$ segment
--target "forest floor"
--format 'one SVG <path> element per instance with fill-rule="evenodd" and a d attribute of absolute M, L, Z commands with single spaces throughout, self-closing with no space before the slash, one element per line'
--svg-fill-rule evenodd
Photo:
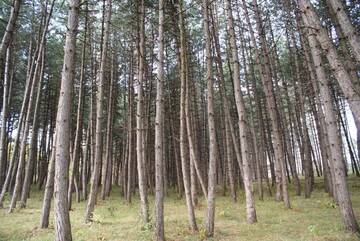
<path fill-rule="evenodd" d="M 224 197 L 219 189 L 216 199 L 215 237 L 210 240 L 245 241 L 301 241 L 351 241 L 360 240 L 360 237 L 350 234 L 343 229 L 338 208 L 323 190 L 323 184 L 320 179 L 316 180 L 315 189 L 310 199 L 295 196 L 291 189 L 291 199 L 292 209 L 286 210 L 283 204 L 275 202 L 272 197 L 265 196 L 264 201 L 256 200 L 256 206 L 258 222 L 252 225 L 246 224 L 246 216 L 243 192 L 239 194 L 238 203 L 233 203 L 229 196 Z M 111 197 L 105 201 L 99 200 L 94 212 L 94 221 L 90 224 L 84 224 L 85 202 L 74 203 L 71 213 L 72 234 L 74 241 L 100 241 L 115 240 L 124 241 L 141 240 L 145 241 L 152 240 L 153 234 L 152 227 L 141 227 L 139 212 L 139 205 L 137 197 L 133 198 L 133 203 L 129 206 L 119 194 L 119 188 L 113 187 Z M 18 209 L 9 215 L 6 209 L 0 210 L 0 240 L 13 241 L 26 240 L 47 241 L 54 240 L 53 212 L 51 215 L 51 224 L 49 229 L 39 229 L 42 200 L 42 193 L 36 191 L 29 200 L 26 209 Z M 188 229 L 187 211 L 184 199 L 179 199 L 176 193 L 170 193 L 165 200 L 165 231 L 167 240 L 204 240 L 204 234 L 203 226 L 206 207 L 205 201 L 201 198 L 195 214 L 201 231 L 192 234 Z M 350 177 L 349 186 L 351 190 L 353 206 L 358 220 L 360 222 L 360 178 Z M 153 197 L 150 197 L 151 214 L 153 214 Z"/>

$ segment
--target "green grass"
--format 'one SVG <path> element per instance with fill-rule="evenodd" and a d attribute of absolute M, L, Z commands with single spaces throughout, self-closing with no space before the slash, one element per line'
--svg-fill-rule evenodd
<path fill-rule="evenodd" d="M 291 189 L 291 198 L 292 210 L 286 210 L 283 204 L 275 202 L 272 197 L 265 197 L 264 201 L 255 200 L 258 219 L 258 223 L 251 225 L 246 223 L 244 197 L 241 192 L 237 203 L 232 203 L 230 198 L 221 196 L 222 191 L 219 190 L 216 202 L 215 237 L 209 240 L 248 241 L 303 241 L 351 241 L 360 240 L 358 236 L 345 231 L 342 226 L 338 208 L 323 190 L 321 180 L 317 180 L 316 186 L 311 198 L 296 197 Z M 105 201 L 98 201 L 94 215 L 94 222 L 90 224 L 84 224 L 85 202 L 75 203 L 71 212 L 72 235 L 74 241 L 91 241 L 114 240 L 124 241 L 139 240 L 152 240 L 153 234 L 151 225 L 145 228 L 141 225 L 139 213 L 139 204 L 137 198 L 134 198 L 134 202 L 129 206 L 119 194 L 119 188 L 114 187 L 110 198 Z M 16 209 L 13 214 L 8 214 L 6 209 L 0 210 L 0 240 L 13 241 L 26 240 L 49 241 L 54 239 L 53 213 L 51 213 L 51 224 L 49 229 L 39 229 L 42 199 L 42 192 L 33 192 L 26 209 Z M 200 199 L 199 206 L 196 210 L 196 216 L 200 230 L 197 234 L 188 230 L 187 213 L 184 199 L 179 199 L 175 193 L 170 192 L 165 201 L 165 230 L 167 240 L 203 240 L 204 236 L 203 228 L 206 203 Z M 358 220 L 360 221 L 360 178 L 351 177 L 349 184 L 352 195 L 353 206 Z M 151 214 L 153 214 L 153 197 L 150 197 Z"/>

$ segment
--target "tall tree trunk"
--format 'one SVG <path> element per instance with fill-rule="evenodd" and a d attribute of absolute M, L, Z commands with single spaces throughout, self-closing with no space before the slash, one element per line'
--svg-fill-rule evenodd
<path fill-rule="evenodd" d="M 1 60 L 4 54 L 5 56 L 6 51 L 10 44 L 12 40 L 14 34 L 16 22 L 18 17 L 20 8 L 22 1 L 20 0 L 13 0 L 12 5 L 12 7 L 7 25 L 3 36 L 0 45 L 0 58 Z"/>
<path fill-rule="evenodd" d="M 183 0 L 179 0 L 179 5 L 178 10 L 179 14 L 180 44 L 180 63 L 178 63 L 180 66 L 180 78 L 181 82 L 180 105 L 180 152 L 182 171 L 184 186 L 185 195 L 188 212 L 189 223 L 192 230 L 197 231 L 198 230 L 196 222 L 194 208 L 191 193 L 190 177 L 189 175 L 190 171 L 189 158 L 189 152 L 187 142 L 186 119 L 185 115 L 186 101 L 186 92 L 187 78 L 186 74 L 187 56 L 186 52 L 187 52 L 185 28 L 185 22 L 183 14 Z"/>
<path fill-rule="evenodd" d="M 140 201 L 141 213 L 143 224 L 148 224 L 149 220 L 149 207 L 147 195 L 146 167 L 145 149 L 144 120 L 144 110 L 143 83 L 145 64 L 145 5 L 144 0 L 138 0 L 140 4 L 139 9 L 139 35 L 138 58 L 139 62 L 138 69 L 138 79 L 137 104 L 136 127 L 136 135 L 137 157 L 138 180 L 140 197 Z"/>
<path fill-rule="evenodd" d="M 262 54 L 262 62 L 260 59 L 260 54 L 258 50 L 254 50 L 257 52 L 255 54 L 256 64 L 259 69 L 261 73 L 261 79 L 265 90 L 266 100 L 272 126 L 275 159 L 276 171 L 276 200 L 279 201 L 283 198 L 284 203 L 287 208 L 291 208 L 287 187 L 287 183 L 285 167 L 285 159 L 281 137 L 279 123 L 279 119 L 274 92 L 270 67 L 269 53 L 262 24 L 259 10 L 257 5 L 257 1 L 255 0 L 253 2 L 256 18 L 256 24 L 257 30 L 260 36 L 260 41 L 263 53 Z M 248 26 L 250 30 L 251 40 L 254 47 L 256 46 L 256 42 L 254 33 L 252 29 L 245 1 L 244 0 L 242 5 L 245 11 L 245 15 Z"/>
<path fill-rule="evenodd" d="M 102 168 L 102 180 L 101 199 L 104 200 L 106 196 L 108 196 L 109 185 L 111 176 L 111 172 L 110 173 L 109 169 L 111 170 L 112 166 L 112 140 L 113 132 L 112 134 L 113 122 L 113 113 L 114 91 L 114 60 L 115 56 L 113 52 L 112 56 L 111 67 L 111 74 L 109 84 L 109 93 L 107 113 L 107 122 L 106 126 L 107 132 L 106 136 L 105 155 L 104 162 Z"/>
<path fill-rule="evenodd" d="M 85 63 L 87 43 L 88 14 L 88 4 L 86 4 L 85 12 L 84 35 L 82 50 L 80 72 L 78 101 L 76 125 L 74 147 L 73 146 L 72 164 L 71 169 L 72 171 L 70 177 L 68 195 L 69 209 L 71 209 L 72 202 L 72 198 L 73 186 L 79 174 L 79 164 L 81 145 L 83 129 L 83 118 L 84 98 L 86 73 L 85 72 L 86 63 Z M 79 201 L 79 194 L 77 189 L 76 196 L 77 194 L 77 201 Z"/>
<path fill-rule="evenodd" d="M 105 79 L 106 69 L 106 63 L 110 30 L 111 12 L 112 4 L 112 0 L 106 0 L 105 7 L 104 19 L 105 23 L 104 36 L 102 44 L 102 50 L 101 57 L 100 66 L 97 83 L 98 89 L 97 88 L 96 117 L 96 125 L 95 136 L 96 134 L 95 146 L 94 167 L 92 172 L 90 192 L 85 214 L 85 223 L 92 221 L 93 213 L 95 205 L 97 199 L 98 187 L 100 176 L 102 160 L 102 155 L 103 147 L 102 149 L 103 117 L 104 85 Z"/>
<path fill-rule="evenodd" d="M 43 200 L 41 216 L 40 223 L 40 227 L 43 228 L 48 228 L 49 224 L 49 220 L 51 203 L 54 191 L 54 186 L 55 166 L 55 144 L 52 149 L 51 157 L 50 158 L 48 167 L 47 178 Z M 56 139 L 56 135 L 55 138 L 53 139 Z"/>
<path fill-rule="evenodd" d="M 340 59 L 332 42 L 329 37 L 325 28 L 321 24 L 319 18 L 315 12 L 312 5 L 309 0 L 299 0 L 299 6 L 302 12 L 302 18 L 307 28 L 314 28 L 318 31 L 313 32 L 322 49 L 324 52 L 333 71 L 333 73 L 343 93 L 349 104 L 350 108 L 354 114 L 354 118 L 358 121 L 360 121 L 360 106 L 359 104 L 360 94 L 356 92 L 350 77 L 348 73 Z"/>
<path fill-rule="evenodd" d="M 55 158 L 54 196 L 55 226 L 55 241 L 71 241 L 72 239 L 71 228 L 69 214 L 69 207 L 67 195 L 68 191 L 69 174 L 70 148 L 70 118 L 72 98 L 71 98 L 73 86 L 75 67 L 76 39 L 79 18 L 80 6 L 80 0 L 71 0 L 69 5 L 68 26 L 64 50 L 65 50 L 59 101 L 56 125 L 56 133 L 62 132 L 60 134 L 56 134 L 55 149 L 56 153 Z"/>
<path fill-rule="evenodd" d="M 338 0 L 326 0 L 327 5 L 329 5 L 333 10 L 340 25 L 342 31 L 343 31 L 345 39 L 348 41 L 353 51 L 355 59 L 360 63 L 360 39 L 359 34 L 351 22 L 345 7 L 343 2 Z"/>
<path fill-rule="evenodd" d="M 212 237 L 214 234 L 215 206 L 215 197 L 216 175 L 216 165 L 218 156 L 217 149 L 217 145 L 215 125 L 213 96 L 213 84 L 212 67 L 211 48 L 210 29 L 209 8 L 210 8 L 208 0 L 202 0 L 203 10 L 203 30 L 205 41 L 206 70 L 207 92 L 207 104 L 209 139 L 209 166 L 208 177 L 207 208 L 205 225 L 206 233 L 207 237 Z"/>
<path fill-rule="evenodd" d="M 0 190 L 2 190 L 3 186 L 4 176 L 6 169 L 6 163 L 7 151 L 6 147 L 7 143 L 7 125 L 9 110 L 9 100 L 7 100 L 11 97 L 10 86 L 10 77 L 11 66 L 12 53 L 12 49 L 10 46 L 7 50 L 5 65 L 4 77 L 3 86 L 3 94 L 1 118 L 0 141 Z"/>
<path fill-rule="evenodd" d="M 341 139 L 339 131 L 337 127 L 336 116 L 332 103 L 328 80 L 322 66 L 321 56 L 321 52 L 319 51 L 313 31 L 308 33 L 308 39 L 313 60 L 319 84 L 320 95 L 323 101 L 326 129 L 330 146 L 329 148 L 334 175 L 334 185 L 337 198 L 344 225 L 347 230 L 355 232 L 359 231 L 359 227 L 354 214 L 347 184 L 343 162 L 343 158 L 341 147 Z M 304 15 L 302 19 L 306 19 Z"/>
<path fill-rule="evenodd" d="M 155 234 L 156 240 L 161 241 L 165 240 L 164 231 L 164 180 L 163 176 L 164 162 L 164 154 L 163 156 L 164 142 L 163 132 L 164 126 L 164 120 L 163 116 L 164 108 L 163 90 L 164 76 L 164 9 L 165 5 L 164 0 L 159 0 L 159 17 L 158 40 L 158 62 L 157 71 L 156 106 L 155 129 Z"/>
<path fill-rule="evenodd" d="M 229 27 L 230 44 L 232 68 L 233 72 L 234 91 L 235 99 L 236 106 L 239 119 L 239 134 L 241 146 L 241 150 L 243 169 L 243 178 L 246 200 L 247 219 L 248 223 L 253 223 L 257 221 L 255 206 L 253 196 L 253 191 L 251 170 L 250 161 L 250 149 L 248 144 L 247 133 L 249 129 L 246 119 L 245 112 L 245 107 L 240 85 L 240 64 L 239 62 L 235 34 L 233 17 L 231 5 L 231 0 L 226 0 L 227 16 L 227 20 Z"/>
<path fill-rule="evenodd" d="M 26 164 L 25 176 L 21 194 L 20 207 L 24 208 L 26 205 L 26 201 L 29 195 L 31 182 L 32 182 L 34 166 L 35 162 L 37 159 L 37 146 L 39 119 L 39 115 L 40 103 L 41 99 L 40 99 L 42 91 L 41 91 L 43 86 L 42 84 L 44 75 L 45 61 L 45 49 L 42 53 L 41 68 L 39 76 L 39 82 L 36 99 L 34 113 L 33 118 L 32 131 L 30 141 L 30 145 L 29 149 L 28 160 Z"/>

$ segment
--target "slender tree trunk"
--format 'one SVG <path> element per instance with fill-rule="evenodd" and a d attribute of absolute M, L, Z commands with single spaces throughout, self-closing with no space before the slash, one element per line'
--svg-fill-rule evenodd
<path fill-rule="evenodd" d="M 207 208 L 205 225 L 206 233 L 207 237 L 212 237 L 214 234 L 215 206 L 215 197 L 216 175 L 216 164 L 218 156 L 217 149 L 217 145 L 215 125 L 213 97 L 213 85 L 212 66 L 210 34 L 209 3 L 207 0 L 202 0 L 203 10 L 203 29 L 205 41 L 206 70 L 207 92 L 207 109 L 208 117 L 209 139 L 209 166 L 208 177 Z"/>
<path fill-rule="evenodd" d="M 39 82 L 37 93 L 35 106 L 33 118 L 32 131 L 30 141 L 29 155 L 26 165 L 25 175 L 21 195 L 20 207 L 24 208 L 26 205 L 26 201 L 29 195 L 31 182 L 33 177 L 34 165 L 37 158 L 37 145 L 38 133 L 39 119 L 40 99 L 42 91 L 41 91 L 43 86 L 42 83 L 44 75 L 45 61 L 45 49 L 42 53 L 41 68 L 39 78 Z"/>
<path fill-rule="evenodd" d="M 102 44 L 102 49 L 100 67 L 98 78 L 97 100 L 96 115 L 96 132 L 95 130 L 96 137 L 95 146 L 94 167 L 92 172 L 90 192 L 85 214 L 85 223 L 92 221 L 93 213 L 96 201 L 97 200 L 98 186 L 100 175 L 102 159 L 102 142 L 103 112 L 103 107 L 104 89 L 106 58 L 107 58 L 108 46 L 110 32 L 111 10 L 111 0 L 106 0 L 105 7 L 105 12 L 104 19 L 105 23 L 104 36 Z"/>
<path fill-rule="evenodd" d="M 9 46 L 11 42 L 15 31 L 15 27 L 16 23 L 19 13 L 20 8 L 22 1 L 20 0 L 13 0 L 12 5 L 12 7 L 7 25 L 3 36 L 0 45 L 0 58 L 1 60 L 4 54 L 5 56 L 6 51 Z"/>
<path fill-rule="evenodd" d="M 145 58 L 145 5 L 144 0 L 140 0 L 139 13 L 139 40 L 138 57 L 139 61 L 138 70 L 138 79 L 137 104 L 136 127 L 136 135 L 137 157 L 138 180 L 140 197 L 140 203 L 142 220 L 144 225 L 149 223 L 150 220 L 149 215 L 149 208 L 147 194 L 146 169 L 145 147 L 144 122 L 144 112 L 143 108 L 144 104 L 143 95 L 143 85 Z"/>
<path fill-rule="evenodd" d="M 0 141 L 0 190 L 4 189 L 3 188 L 4 174 L 5 174 L 6 164 L 7 151 L 6 147 L 7 143 L 6 138 L 7 140 L 7 125 L 9 110 L 9 103 L 8 99 L 11 97 L 10 86 L 10 73 L 11 69 L 12 49 L 10 46 L 7 50 L 5 65 L 4 77 L 3 88 L 3 97 L 1 117 Z"/>
<path fill-rule="evenodd" d="M 180 152 L 182 171 L 184 186 L 185 195 L 188 212 L 189 223 L 192 230 L 197 231 L 198 230 L 196 222 L 194 209 L 193 202 L 191 194 L 191 189 L 189 171 L 190 173 L 189 162 L 189 152 L 187 142 L 187 138 L 185 110 L 186 106 L 186 81 L 187 77 L 186 75 L 187 53 L 186 55 L 187 50 L 185 34 L 185 21 L 183 15 L 183 0 L 179 0 L 179 5 L 178 10 L 179 14 L 180 44 L 180 63 L 178 63 L 180 66 L 181 94 L 180 92 Z"/>
<path fill-rule="evenodd" d="M 163 116 L 164 108 L 163 104 L 164 102 L 163 96 L 164 70 L 164 9 L 165 5 L 164 0 L 159 0 L 159 17 L 158 40 L 158 62 L 157 71 L 156 106 L 155 129 L 155 234 L 156 240 L 161 241 L 165 240 L 164 231 L 164 180 L 163 176 L 164 162 L 164 154 L 163 156 L 164 142 L 163 132 L 164 126 L 164 120 Z"/>
<path fill-rule="evenodd" d="M 344 3 L 338 0 L 326 0 L 327 5 L 329 5 L 333 10 L 340 25 L 342 31 L 343 31 L 345 39 L 347 40 L 351 47 L 353 51 L 355 59 L 360 63 L 360 39 L 359 34 L 356 30 L 354 26 L 352 26 L 352 24 L 345 7 L 344 8 Z"/>
<path fill-rule="evenodd" d="M 55 166 L 55 146 L 53 146 L 51 156 L 49 162 L 48 169 L 47 178 L 43 200 L 42 210 L 41 214 L 40 225 L 41 228 L 48 228 L 49 224 L 49 220 L 51 203 L 54 191 L 54 186 Z M 53 139 L 56 139 L 56 135 L 55 138 Z"/>
<path fill-rule="evenodd" d="M 279 119 L 274 92 L 272 81 L 270 66 L 269 53 L 261 20 L 260 14 L 256 0 L 253 0 L 253 2 L 256 18 L 256 22 L 257 30 L 260 36 L 260 41 L 263 53 L 262 54 L 262 61 L 260 61 L 260 54 L 257 50 L 256 56 L 256 60 L 257 66 L 261 72 L 261 79 L 265 90 L 268 109 L 272 126 L 274 149 L 276 170 L 276 200 L 279 201 L 283 199 L 284 203 L 287 208 L 291 208 L 287 187 L 287 183 L 285 165 L 285 159 L 281 137 L 279 123 Z M 245 15 L 246 17 L 248 26 L 250 30 L 251 36 L 251 40 L 254 46 L 256 46 L 256 42 L 255 38 L 248 15 L 245 1 L 243 0 L 243 7 L 246 13 Z"/>
<path fill-rule="evenodd" d="M 80 75 L 79 84 L 80 82 L 78 98 L 77 115 L 76 123 L 75 138 L 73 150 L 71 171 L 69 186 L 68 195 L 69 205 L 69 209 L 71 209 L 72 202 L 72 198 L 73 186 L 79 174 L 79 162 L 80 156 L 81 144 L 83 129 L 84 95 L 85 89 L 84 85 L 85 85 L 86 74 L 85 71 L 86 63 L 85 63 L 87 43 L 87 39 L 88 17 L 88 4 L 86 4 L 85 15 L 84 32 L 84 36 L 82 50 Z M 76 196 L 79 197 L 78 189 L 77 191 Z M 77 198 L 78 202 L 80 200 Z"/>
<path fill-rule="evenodd" d="M 104 162 L 102 168 L 102 182 L 101 199 L 104 200 L 107 195 L 108 197 L 108 193 L 107 189 L 109 189 L 109 184 L 111 176 L 111 172 L 109 172 L 109 170 L 112 166 L 111 159 L 112 161 L 112 139 L 113 113 L 114 91 L 114 60 L 113 60 L 112 59 L 111 68 L 111 77 L 109 83 L 109 96 L 108 100 L 107 117 L 107 123 L 106 127 L 107 131 L 106 137 L 105 154 Z M 113 59 L 114 59 L 114 53 L 113 55 L 112 53 Z"/>
<path fill-rule="evenodd" d="M 251 170 L 250 163 L 250 150 L 247 139 L 248 125 L 246 120 L 245 111 L 245 107 L 240 85 L 240 66 L 237 49 L 234 27 L 232 10 L 231 5 L 231 0 L 226 0 L 227 15 L 227 19 L 229 27 L 230 42 L 231 58 L 233 74 L 234 89 L 235 101 L 239 118 L 239 134 L 241 146 L 241 150 L 243 169 L 243 179 L 246 199 L 247 221 L 248 223 L 252 223 L 257 222 L 256 212 L 255 207 L 253 196 L 253 191 Z"/>

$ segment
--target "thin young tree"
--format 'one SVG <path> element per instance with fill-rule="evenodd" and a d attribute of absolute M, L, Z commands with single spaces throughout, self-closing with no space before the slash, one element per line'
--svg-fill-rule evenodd
<path fill-rule="evenodd" d="M 211 44 L 210 33 L 209 2 L 206 0 L 202 0 L 203 16 L 203 30 L 205 41 L 206 70 L 207 92 L 207 106 L 208 120 L 209 142 L 209 160 L 208 183 L 206 220 L 205 224 L 206 232 L 207 237 L 212 237 L 214 234 L 215 208 L 215 197 L 216 175 L 216 164 L 218 156 L 217 149 L 217 145 L 215 125 L 214 110 L 213 78 L 212 71 Z"/>
<path fill-rule="evenodd" d="M 104 28 L 104 37 L 102 43 L 102 49 L 101 54 L 100 67 L 99 72 L 97 78 L 97 93 L 96 114 L 95 147 L 94 166 L 91 178 L 91 185 L 89 197 L 87 204 L 85 215 L 85 223 L 92 221 L 93 212 L 97 198 L 98 189 L 98 185 L 100 177 L 100 168 L 102 160 L 102 154 L 103 122 L 103 118 L 104 86 L 106 70 L 106 64 L 110 31 L 111 12 L 112 4 L 112 0 L 106 0 L 104 4 L 105 9 L 104 18 L 105 23 Z"/>
<path fill-rule="evenodd" d="M 144 116 L 144 103 L 143 88 L 145 64 L 145 4 L 144 0 L 138 0 L 139 13 L 138 28 L 139 33 L 138 38 L 138 81 L 137 85 L 138 87 L 137 92 L 136 125 L 136 136 L 137 158 L 138 180 L 140 199 L 141 214 L 142 218 L 144 224 L 148 224 L 150 220 L 149 215 L 149 207 L 147 194 L 146 167 L 145 149 Z"/>
<path fill-rule="evenodd" d="M 165 240 L 164 231 L 164 177 L 163 173 L 164 165 L 163 155 L 164 143 L 163 131 L 164 127 L 164 100 L 163 96 L 164 74 L 164 12 L 165 4 L 164 0 L 159 0 L 159 16 L 158 39 L 158 62 L 157 71 L 156 104 L 155 131 L 155 234 L 156 240 L 161 241 Z"/>
<path fill-rule="evenodd" d="M 248 223 L 253 223 L 257 221 L 255 206 L 253 196 L 253 191 L 251 170 L 250 163 L 250 148 L 248 143 L 250 143 L 247 139 L 247 133 L 249 129 L 246 119 L 245 111 L 246 111 L 240 85 L 240 64 L 239 62 L 235 34 L 233 16 L 232 12 L 231 1 L 227 0 L 226 2 L 227 14 L 227 19 L 229 28 L 230 44 L 232 70 L 234 89 L 235 101 L 237 109 L 239 120 L 239 134 L 241 146 L 241 150 L 243 169 L 243 178 L 246 200 L 247 219 Z"/>
<path fill-rule="evenodd" d="M 189 223 L 192 230 L 197 231 L 198 229 L 195 217 L 194 207 L 191 193 L 190 174 L 189 151 L 188 146 L 186 124 L 187 126 L 185 113 L 186 103 L 187 70 L 187 49 L 185 27 L 185 20 L 183 14 L 183 0 L 179 0 L 178 12 L 179 18 L 179 24 L 180 46 L 180 63 L 178 63 L 180 66 L 180 105 L 180 153 L 182 172 L 184 186 L 185 196 L 187 206 Z"/>
<path fill-rule="evenodd" d="M 12 5 L 12 7 L 5 31 L 0 44 L 0 58 L 1 60 L 4 54 L 5 56 L 6 51 L 10 44 L 12 40 L 15 30 L 16 23 L 19 15 L 20 7 L 22 3 L 22 1 L 20 0 L 13 0 Z"/>

